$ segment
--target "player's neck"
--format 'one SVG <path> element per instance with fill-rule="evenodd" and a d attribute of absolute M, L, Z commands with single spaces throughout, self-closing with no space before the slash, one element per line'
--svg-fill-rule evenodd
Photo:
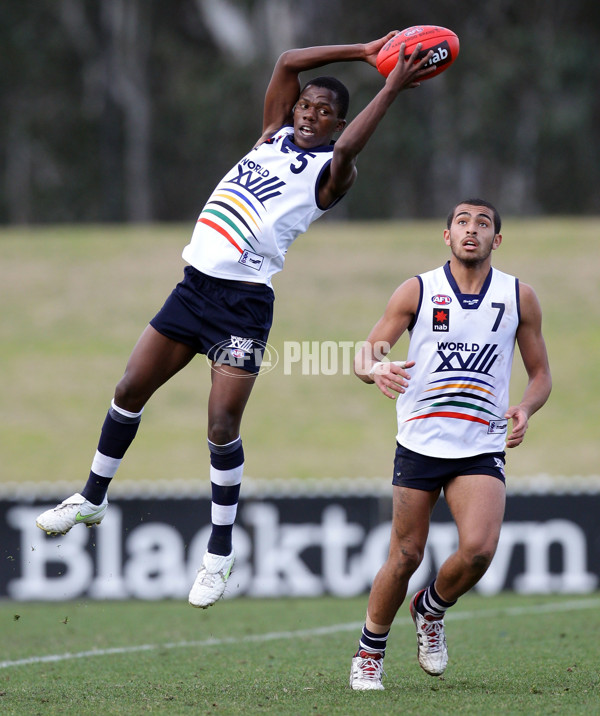
<path fill-rule="evenodd" d="M 450 271 L 462 294 L 480 294 L 491 267 L 491 261 L 487 260 L 479 263 L 467 263 L 460 260 L 453 256 L 450 260 Z"/>

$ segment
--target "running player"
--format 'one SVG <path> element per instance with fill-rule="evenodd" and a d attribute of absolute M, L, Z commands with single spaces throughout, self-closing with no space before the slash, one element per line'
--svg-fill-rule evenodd
<path fill-rule="evenodd" d="M 442 675 L 449 659 L 443 621 L 445 611 L 483 577 L 496 551 L 505 505 L 505 448 L 515 448 L 523 441 L 530 416 L 546 403 L 551 390 L 551 377 L 541 326 L 541 307 L 531 287 L 491 267 L 491 254 L 502 242 L 500 215 L 488 201 L 471 198 L 458 204 L 449 214 L 444 239 L 452 254 L 444 266 L 408 280 L 398 287 L 355 360 L 355 372 L 365 383 L 374 383 L 386 397 L 397 398 L 398 431 L 393 480 L 393 516 L 389 556 L 374 580 L 368 602 L 366 620 L 351 667 L 350 686 L 356 690 L 382 690 L 383 659 L 390 627 L 405 598 L 410 578 L 422 562 L 433 508 L 442 490 L 458 529 L 458 548 L 442 565 L 431 585 L 415 594 L 409 604 L 417 635 L 419 665 L 430 675 Z M 520 403 L 509 407 L 509 386 L 515 339 L 529 379 Z M 374 349 L 391 348 L 407 329 L 411 334 L 407 361 L 384 362 Z"/>
<path fill-rule="evenodd" d="M 189 601 L 195 607 L 207 608 L 222 596 L 233 564 L 232 529 L 237 510 L 244 460 L 240 431 L 241 419 L 257 375 L 272 321 L 273 292 L 270 277 L 281 269 L 290 243 L 313 222 L 345 195 L 356 179 L 356 159 L 401 90 L 417 86 L 432 52 L 417 60 L 419 46 L 406 61 L 401 47 L 399 62 L 381 90 L 345 129 L 349 95 L 344 85 L 333 77 L 316 77 L 300 88 L 299 74 L 333 62 L 362 61 L 375 66 L 378 51 L 396 32 L 366 44 L 315 47 L 286 51 L 278 58 L 265 97 L 262 135 L 251 151 L 221 180 L 202 211 L 189 244 L 184 248 L 183 257 L 187 262 L 184 277 L 139 338 L 116 389 L 104 423 L 85 488 L 37 517 L 37 525 L 49 534 L 66 534 L 75 524 L 100 524 L 107 510 L 107 489 L 138 429 L 144 408 L 153 393 L 201 352 L 212 360 L 210 396 L 208 403 L 208 438 L 212 500 L 212 530 L 202 565 L 190 592 Z M 344 129 L 342 136 L 334 143 L 333 136 Z"/>

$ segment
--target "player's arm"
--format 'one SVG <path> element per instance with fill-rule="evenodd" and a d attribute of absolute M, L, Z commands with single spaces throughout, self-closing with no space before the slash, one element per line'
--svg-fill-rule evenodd
<path fill-rule="evenodd" d="M 354 182 L 357 174 L 356 165 L 357 156 L 363 149 L 399 93 L 404 89 L 417 87 L 421 76 L 431 71 L 431 67 L 423 68 L 430 59 L 433 51 L 426 54 L 421 60 L 416 60 L 422 45 L 418 44 L 410 57 L 405 61 L 404 42 L 400 47 L 397 64 L 387 78 L 384 86 L 370 102 L 345 129 L 335 144 L 330 170 L 327 180 L 320 188 L 319 197 L 321 206 L 326 207 L 349 190 Z"/>
<path fill-rule="evenodd" d="M 542 314 L 540 305 L 536 295 L 531 286 L 520 283 L 520 292 L 521 320 L 517 330 L 516 337 L 519 349 L 528 377 L 528 382 L 519 405 L 509 407 L 505 415 L 506 419 L 512 419 L 512 429 L 507 439 L 506 447 L 511 448 L 520 445 L 524 438 L 528 425 L 528 418 L 543 406 L 550 394 L 552 385 L 551 375 L 546 347 L 542 332 Z"/>
<path fill-rule="evenodd" d="M 421 288 L 419 280 L 415 277 L 407 280 L 396 289 L 389 301 L 383 314 L 369 334 L 366 341 L 356 354 L 354 362 L 354 372 L 364 383 L 375 383 L 384 395 L 393 399 L 400 393 L 404 393 L 411 375 L 406 371 L 415 365 L 414 361 L 389 362 L 383 360 L 412 322 L 418 309 Z"/>
<path fill-rule="evenodd" d="M 379 39 L 365 44 L 320 46 L 288 50 L 281 55 L 277 61 L 265 95 L 263 119 L 263 132 L 257 144 L 262 142 L 284 125 L 292 123 L 292 110 L 298 98 L 301 87 L 299 77 L 300 72 L 311 70 L 327 64 L 348 61 L 363 61 L 375 66 L 378 52 L 389 39 L 398 33 L 394 31 Z"/>

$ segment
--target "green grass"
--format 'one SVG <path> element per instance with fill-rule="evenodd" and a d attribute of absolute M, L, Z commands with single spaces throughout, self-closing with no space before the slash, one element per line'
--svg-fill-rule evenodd
<path fill-rule="evenodd" d="M 294 714 L 346 715 L 367 713 L 440 714 L 597 714 L 600 701 L 600 678 L 597 646 L 600 636 L 600 596 L 576 597 L 559 596 L 529 597 L 504 594 L 489 599 L 467 594 L 449 614 L 446 627 L 451 661 L 443 678 L 430 678 L 417 667 L 414 629 L 405 604 L 399 613 L 387 648 L 385 692 L 355 693 L 347 688 L 350 659 L 356 647 L 367 598 L 283 600 L 235 599 L 201 612 L 178 602 L 90 602 L 59 604 L 0 603 L 0 711 L 4 714 L 60 714 L 85 712 L 115 714 Z"/>
<path fill-rule="evenodd" d="M 78 490 L 87 474 L 107 406 L 136 339 L 182 274 L 181 250 L 189 238 L 190 226 L 116 227 L 67 226 L 1 230 L 0 235 L 0 287 L 3 391 L 0 403 L 0 482 L 69 482 Z M 509 481 L 543 473 L 557 476 L 598 475 L 597 396 L 600 392 L 600 289 L 595 258 L 600 219 L 519 220 L 507 218 L 503 230 L 504 242 L 493 258 L 496 266 L 535 286 L 544 310 L 544 325 L 554 378 L 554 391 L 547 406 L 532 419 L 525 444 L 509 453 Z M 284 271 L 276 277 L 275 323 L 269 342 L 282 354 L 286 341 L 362 341 L 380 315 L 393 289 L 407 277 L 442 264 L 447 257 L 441 222 L 351 223 L 318 222 L 291 248 Z M 303 375 L 297 366 L 286 376 L 281 365 L 258 379 L 241 428 L 246 450 L 246 475 L 257 478 L 389 477 L 394 447 L 395 417 L 394 404 L 350 375 Z M 209 368 L 201 356 L 154 397 L 144 415 L 142 427 L 119 473 L 119 481 L 177 479 L 206 481 L 208 457 L 205 439 Z M 517 400 L 524 383 L 522 369 L 516 367 L 512 400 Z M 401 341 L 392 357 L 402 358 L 407 346 Z"/>

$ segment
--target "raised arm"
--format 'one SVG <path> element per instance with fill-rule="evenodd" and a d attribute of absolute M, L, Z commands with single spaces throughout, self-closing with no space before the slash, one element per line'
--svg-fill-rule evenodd
<path fill-rule="evenodd" d="M 519 405 L 509 407 L 505 415 L 506 419 L 512 419 L 512 429 L 506 444 L 507 448 L 512 448 L 522 444 L 528 425 L 528 420 L 531 415 L 544 405 L 550 395 L 552 383 L 546 347 L 541 328 L 542 324 L 542 314 L 540 305 L 536 295 L 531 287 L 521 283 L 520 288 L 521 321 L 518 328 L 516 336 L 519 349 L 528 377 L 528 382 Z"/>
<path fill-rule="evenodd" d="M 431 59 L 431 51 L 417 62 L 417 56 L 422 47 L 419 43 L 408 60 L 404 59 L 404 42 L 400 47 L 397 65 L 388 76 L 384 86 L 371 101 L 346 128 L 335 145 L 329 176 L 320 189 L 319 199 L 322 206 L 327 206 L 348 191 L 356 177 L 356 158 L 363 149 L 399 93 L 404 89 L 417 87 L 421 76 L 431 71 L 430 67 L 423 69 L 424 65 Z"/>
<path fill-rule="evenodd" d="M 350 61 L 363 61 L 375 66 L 378 52 L 389 39 L 398 33 L 394 31 L 379 39 L 365 44 L 321 46 L 289 50 L 283 53 L 277 61 L 265 96 L 263 120 L 263 132 L 258 144 L 286 123 L 292 123 L 292 110 L 298 98 L 300 90 L 299 74 L 331 63 Z"/>

